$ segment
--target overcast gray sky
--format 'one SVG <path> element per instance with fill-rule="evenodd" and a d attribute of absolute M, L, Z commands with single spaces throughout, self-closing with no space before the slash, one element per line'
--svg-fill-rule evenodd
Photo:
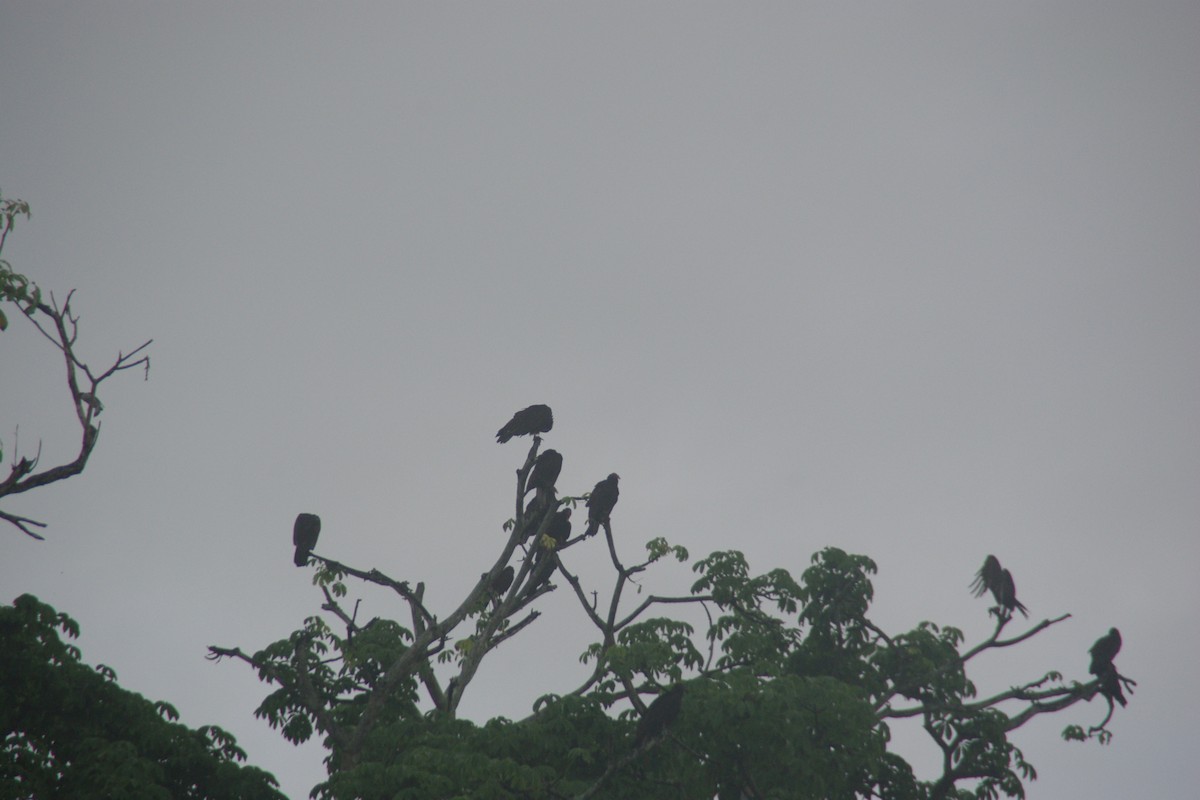
<path fill-rule="evenodd" d="M 81 621 L 84 658 L 114 667 L 123 686 L 176 704 L 188 725 L 220 723 L 298 800 L 322 775 L 320 747 L 293 748 L 251 715 L 266 689 L 243 667 L 204 661 L 207 644 L 256 648 L 288 634 L 320 605 L 307 573 L 291 566 L 290 525 L 298 510 L 323 517 L 320 553 L 428 584 L 434 606 L 455 601 L 495 556 L 525 442 L 497 446 L 492 436 L 515 409 L 545 401 L 557 417 L 547 443 L 566 455 L 560 488 L 578 495 L 613 470 L 623 477 L 614 526 L 630 557 L 659 534 L 693 552 L 742 548 L 756 570 L 804 570 L 813 551 L 832 544 L 877 560 L 875 620 L 896 633 L 929 618 L 983 638 L 990 619 L 965 587 L 989 551 L 1011 568 L 1035 620 L 1070 612 L 1074 617 L 1019 651 L 989 655 L 977 676 L 981 690 L 1000 689 L 1054 669 L 1086 679 L 1087 647 L 1113 624 L 1125 634 L 1119 668 L 1140 683 L 1107 748 L 1061 742 L 1061 727 L 1102 718 L 1100 701 L 1028 725 L 1015 739 L 1040 771 L 1029 798 L 1188 797 L 1200 779 L 1195 753 L 1200 464 L 1200 5 L 1193 3 L 256 3 L 0 3 L 0 188 L 31 203 L 35 216 L 11 237 L 4 256 L 48 290 L 76 288 L 83 355 L 98 364 L 153 336 L 153 371 L 110 384 L 101 440 L 85 475 L 4 505 L 50 524 L 44 544 L 0 529 L 0 601 L 30 591 Z M 521 648 L 504 646 L 463 699 L 468 717 L 524 716 L 537 693 L 572 689 L 584 673 L 576 656 L 593 637 L 560 595 Z M 60 363 L 19 320 L 0 339 L 0 438 L 60 459 L 76 444 Z M 932 754 L 919 738 L 899 731 L 898 745 L 929 777 Z M 570 551 L 585 575 L 605 576 L 601 550 Z M 388 597 L 366 591 L 364 615 L 402 613 Z M 686 587 L 690 572 L 668 567 L 646 587 Z"/>

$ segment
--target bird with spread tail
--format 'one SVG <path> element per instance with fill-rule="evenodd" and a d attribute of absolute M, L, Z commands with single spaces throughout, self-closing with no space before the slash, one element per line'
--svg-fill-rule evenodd
<path fill-rule="evenodd" d="M 989 590 L 1006 616 L 1011 616 L 1014 611 L 1019 611 L 1028 618 L 1027 608 L 1017 600 L 1014 581 L 1010 572 L 1002 567 L 998 559 L 993 555 L 988 555 L 970 587 L 975 597 L 980 597 Z"/>

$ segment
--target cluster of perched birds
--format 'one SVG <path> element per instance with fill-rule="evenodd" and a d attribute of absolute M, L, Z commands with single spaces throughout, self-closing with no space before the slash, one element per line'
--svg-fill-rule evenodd
<path fill-rule="evenodd" d="M 525 495 L 536 492 L 526 510 L 524 527 L 526 538 L 540 528 L 546 514 L 553 510 L 553 517 L 546 526 L 545 532 L 556 548 L 569 540 L 571 529 L 571 508 L 557 509 L 555 486 L 563 465 L 562 455 L 553 449 L 548 449 L 537 455 L 524 488 Z M 677 684 L 659 695 L 650 705 L 639 721 L 635 734 L 635 747 L 639 748 L 662 735 L 679 714 L 684 685 Z M 553 415 L 549 406 L 537 403 L 519 411 L 496 433 L 497 443 L 505 443 L 515 437 L 528 435 L 537 436 L 553 429 Z M 592 536 L 607 522 L 619 496 L 618 475 L 614 472 L 595 484 L 587 499 L 588 523 L 584 538 Z M 295 521 L 293 530 L 294 564 L 300 567 L 307 566 L 317 543 L 321 527 L 320 517 L 312 513 L 299 513 Z M 514 565 L 508 565 L 493 578 L 488 587 L 497 604 L 501 595 L 510 588 L 515 577 Z M 538 557 L 543 557 L 545 548 L 539 550 Z"/>
<path fill-rule="evenodd" d="M 524 488 L 525 494 L 536 493 L 527 507 L 525 529 L 527 537 L 540 528 L 546 514 L 556 507 L 555 485 L 563 465 L 563 456 L 554 449 L 547 449 L 537 456 Z M 636 726 L 634 745 L 637 750 L 661 737 L 678 716 L 681 709 L 684 686 L 679 683 L 664 691 L 649 705 Z M 609 517 L 619 497 L 618 474 L 612 473 L 597 483 L 587 497 L 588 523 L 583 538 L 595 535 L 600 526 L 609 522 Z M 553 415 L 549 406 L 538 404 L 518 411 L 497 433 L 497 442 L 504 443 L 516 436 L 529 435 L 537 436 L 553 429 Z M 553 512 L 554 516 L 546 526 L 545 533 L 557 547 L 568 541 L 571 530 L 571 508 L 564 508 Z M 514 567 L 509 565 L 495 577 L 491 589 L 498 595 L 510 587 L 514 577 Z"/>
<path fill-rule="evenodd" d="M 1009 619 L 1016 610 L 1028 618 L 1027 608 L 1017 600 L 1014 580 L 1009 570 L 1003 568 L 995 556 L 989 554 L 970 586 L 975 597 L 981 597 L 987 590 L 991 592 L 997 604 L 993 612 L 1002 619 Z M 1089 672 L 1099 679 L 1098 691 L 1111 701 L 1119 702 L 1124 707 L 1127 703 L 1122 688 L 1123 677 L 1118 672 L 1113 662 L 1122 645 L 1120 633 L 1116 628 L 1111 628 L 1107 634 L 1096 641 L 1089 651 L 1091 658 Z"/>
<path fill-rule="evenodd" d="M 561 454 L 551 448 L 538 454 L 525 487 L 525 493 L 538 492 L 530 506 L 533 512 L 545 513 L 553 504 L 556 482 L 562 469 L 563 459 Z M 554 420 L 550 406 L 536 403 L 519 411 L 496 433 L 498 443 L 504 443 L 517 436 L 530 435 L 537 436 L 552 429 Z M 588 525 L 584 537 L 595 535 L 601 525 L 609 521 L 609 516 L 619 497 L 619 475 L 611 473 L 604 479 L 596 483 L 586 502 L 588 510 Z M 568 538 L 570 530 L 570 508 L 557 511 L 556 519 L 548 534 L 560 544 Z"/>

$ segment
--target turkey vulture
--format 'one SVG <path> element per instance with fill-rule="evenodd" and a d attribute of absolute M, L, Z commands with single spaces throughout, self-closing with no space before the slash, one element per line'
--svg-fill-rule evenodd
<path fill-rule="evenodd" d="M 1122 688 L 1121 677 L 1114 666 L 1109 664 L 1100 677 L 1099 692 L 1109 699 L 1111 703 L 1114 700 L 1124 707 L 1128 704 Z"/>
<path fill-rule="evenodd" d="M 658 738 L 673 723 L 680 713 L 683 693 L 683 684 L 677 684 L 655 699 L 649 706 L 639 721 L 635 733 L 635 748 L 639 748 L 648 741 Z"/>
<path fill-rule="evenodd" d="M 980 597 L 989 590 L 996 594 L 1003 579 L 1003 572 L 999 561 L 995 556 L 989 554 L 986 558 L 984 564 L 978 572 L 970 587 L 975 597 Z"/>
<path fill-rule="evenodd" d="M 1098 677 L 1112 667 L 1114 658 L 1120 650 L 1122 643 L 1119 631 L 1115 628 L 1111 628 L 1107 634 L 1096 641 L 1090 649 L 1091 661 L 1089 672 Z"/>
<path fill-rule="evenodd" d="M 572 509 L 568 508 L 563 508 L 555 513 L 553 518 L 549 523 L 545 535 L 554 540 L 556 549 L 569 539 L 572 526 L 570 520 Z"/>
<path fill-rule="evenodd" d="M 505 592 L 512 584 L 515 575 L 515 571 L 513 565 L 508 565 L 494 577 L 489 588 L 493 594 L 499 595 Z"/>
<path fill-rule="evenodd" d="M 1028 618 L 1027 608 L 1017 600 L 1015 593 L 1015 583 L 1009 570 L 1003 569 L 1003 577 L 1002 590 L 996 597 L 997 601 L 1005 610 L 1010 617 L 1014 610 L 1019 610 L 1024 617 Z"/>
<path fill-rule="evenodd" d="M 998 559 L 993 555 L 988 555 L 983 565 L 969 587 L 976 598 L 982 596 L 985 592 L 990 591 L 998 604 L 1009 617 L 1014 610 L 1019 610 L 1024 616 L 1028 617 L 1027 608 L 1017 600 L 1015 594 L 1015 585 L 1010 572 L 1002 567 Z"/>
<path fill-rule="evenodd" d="M 535 496 L 524 508 L 522 520 L 523 532 L 523 539 L 528 539 L 531 535 L 537 531 L 550 505 L 542 499 Z"/>
<path fill-rule="evenodd" d="M 610 514 L 618 499 L 619 495 L 618 483 L 619 477 L 616 473 L 612 473 L 605 479 L 597 483 L 590 494 L 586 504 L 588 508 L 588 526 L 585 536 L 591 536 L 595 534 L 600 524 L 608 522 Z"/>
<path fill-rule="evenodd" d="M 551 430 L 553 423 L 553 416 L 549 406 L 537 403 L 515 413 L 510 421 L 497 432 L 497 442 L 505 443 L 515 436 L 537 434 Z"/>
<path fill-rule="evenodd" d="M 321 525 L 320 519 L 317 515 L 309 513 L 299 513 L 294 524 L 293 541 L 295 548 L 294 562 L 296 566 L 302 567 L 307 565 L 311 552 L 317 543 Z"/>
<path fill-rule="evenodd" d="M 561 454 L 551 448 L 539 454 L 534 464 L 531 473 L 525 488 L 526 493 L 533 490 L 553 490 L 557 479 L 561 471 L 563 460 Z"/>

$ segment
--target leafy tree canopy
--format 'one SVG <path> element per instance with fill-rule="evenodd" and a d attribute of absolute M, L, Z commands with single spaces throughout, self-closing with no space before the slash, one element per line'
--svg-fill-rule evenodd
<path fill-rule="evenodd" d="M 977 595 L 991 589 L 997 626 L 987 639 L 967 648 L 959 630 L 924 621 L 911 631 L 888 634 L 869 619 L 876 565 L 868 558 L 827 547 L 797 579 L 783 568 L 756 575 L 740 551 L 718 551 L 694 563 L 695 582 L 684 596 L 650 595 L 630 608 L 628 584 L 665 557 L 688 562 L 689 552 L 660 538 L 647 543 L 645 559 L 629 566 L 621 559 L 612 519 L 619 516 L 616 472 L 597 484 L 590 495 L 559 497 L 555 486 L 563 456 L 555 452 L 530 476 L 553 418 L 547 406 L 532 406 L 514 416 L 496 438 L 531 435 L 534 441 L 517 475 L 515 510 L 490 566 L 454 608 L 427 608 L 424 585 L 316 555 L 321 520 L 309 512 L 299 515 L 292 542 L 296 565 L 315 564 L 322 611 L 289 636 L 249 655 L 238 648 L 210 647 L 211 659 L 235 658 L 252 666 L 271 690 L 256 712 L 293 743 L 323 736 L 329 778 L 312 793 L 327 800 L 362 798 L 650 799 L 885 798 L 889 800 L 1018 797 L 1036 773 L 1010 737 L 1030 719 L 1103 696 L 1109 711 L 1092 727 L 1068 726 L 1064 738 L 1109 740 L 1108 722 L 1135 684 L 1116 669 L 1120 638 L 1115 628 L 1092 648 L 1091 681 L 1066 680 L 1056 671 L 1014 680 L 1007 691 L 981 699 L 967 673 L 973 659 L 984 651 L 1017 646 L 1070 617 L 1047 618 L 1014 635 L 1005 632 L 1020 604 L 1011 574 L 989 555 L 974 587 Z M 79 650 L 58 637 L 79 633 L 75 622 L 26 594 L 0 613 L 0 793 L 17 798 L 281 798 L 271 775 L 239 764 L 245 756 L 229 735 L 217 727 L 185 728 L 172 708 L 119 688 L 110 669 L 81 664 Z M 586 672 L 578 686 L 531 700 L 529 717 L 476 724 L 458 718 L 457 710 L 486 656 L 537 621 L 541 604 L 574 598 L 597 639 L 580 657 Z M 82 438 L 73 460 L 53 466 L 14 452 L 7 476 L 0 477 L 0 500 L 81 473 L 100 433 L 100 385 L 119 371 L 149 364 L 144 344 L 95 372 L 74 353 L 78 324 L 67 299 L 45 303 L 38 288 L 0 259 L 0 303 L 13 303 L 61 353 Z M 889 747 L 892 723 L 917 720 L 944 756 L 939 774 L 921 777 Z M 348 578 L 389 588 L 408 621 L 378 617 L 362 624 L 344 605 Z M 613 566 L 610 588 L 585 587 L 568 565 L 584 548 Z M 29 206 L 0 197 L 0 245 Z M 43 523 L 0 510 L 0 518 L 36 540 Z M 587 530 L 571 539 L 571 510 L 586 502 Z"/>
<path fill-rule="evenodd" d="M 177 722 L 176 709 L 164 702 L 154 702 L 118 686 L 114 671 L 102 665 L 91 668 L 81 661 L 80 649 L 62 640 L 79 636 L 77 623 L 31 595 L 24 595 L 0 612 L 0 796 L 8 798 L 128 798 L 132 800 L 224 799 L 245 800 L 277 800 L 282 797 L 271 774 L 239 763 L 246 757 L 231 735 L 214 725 L 193 730 Z"/>
<path fill-rule="evenodd" d="M 1069 618 L 1067 613 L 1006 636 L 1013 608 L 998 602 L 995 629 L 987 639 L 967 649 L 960 630 L 923 622 L 913 630 L 889 635 L 869 619 L 876 565 L 868 558 L 830 547 L 816 554 L 798 580 L 783 568 L 756 575 L 740 551 L 718 551 L 694 563 L 695 583 L 684 597 L 651 595 L 629 609 L 622 601 L 630 580 L 666 557 L 689 561 L 687 550 L 657 538 L 648 544 L 645 559 L 629 567 L 621 560 L 611 518 L 603 522 L 604 542 L 545 536 L 558 507 L 573 507 L 586 497 L 541 498 L 524 506 L 526 481 L 537 460 L 538 436 L 517 474 L 516 510 L 495 560 L 457 607 L 437 613 L 425 605 L 423 586 L 311 553 L 325 614 L 308 617 L 301 629 L 255 653 L 224 647 L 210 647 L 211 659 L 234 658 L 249 664 L 272 689 L 256 712 L 295 743 L 320 733 L 328 750 L 328 779 L 313 790 L 318 798 L 739 798 L 986 798 L 1024 795 L 1024 782 L 1037 776 L 1010 735 L 1036 715 L 1060 712 L 1099 693 L 1108 700 L 1108 715 L 1088 729 L 1069 726 L 1066 738 L 1106 740 L 1114 705 L 1098 679 L 1070 682 L 1054 671 L 1016 681 L 1008 691 L 980 698 L 967 672 L 972 660 L 986 650 L 1013 647 Z M 596 629 L 597 641 L 580 656 L 588 671 L 579 686 L 531 700 L 532 714 L 518 722 L 499 718 L 480 726 L 456 717 L 458 705 L 486 655 L 538 620 L 540 604 L 561 601 L 560 588 L 576 598 L 580 614 Z M 888 749 L 892 723 L 916 719 L 944 755 L 940 775 L 917 776 L 906 761 Z M 411 621 L 377 618 L 361 624 L 344 606 L 349 578 L 391 589 Z M 613 583 L 604 593 L 586 588 L 567 564 L 584 547 L 612 563 Z M 634 735 L 652 700 L 679 685 L 669 711 Z M 684 607 L 700 610 L 707 625 L 697 628 L 686 615 L 663 613 Z M 493 579 L 510 568 L 517 574 L 511 584 Z"/>

